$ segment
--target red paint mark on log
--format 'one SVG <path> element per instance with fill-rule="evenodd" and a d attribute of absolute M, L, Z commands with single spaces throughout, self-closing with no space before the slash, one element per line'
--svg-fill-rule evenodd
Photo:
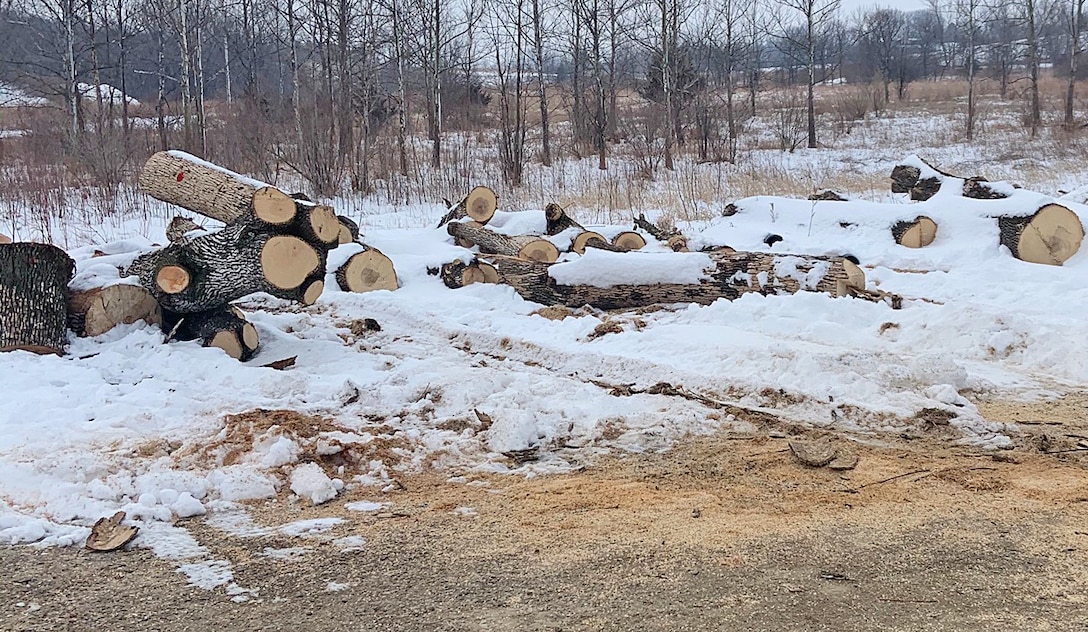
<path fill-rule="evenodd" d="M 182 182 L 184 179 L 184 172 L 179 171 L 176 176 L 177 183 L 178 182 Z"/>

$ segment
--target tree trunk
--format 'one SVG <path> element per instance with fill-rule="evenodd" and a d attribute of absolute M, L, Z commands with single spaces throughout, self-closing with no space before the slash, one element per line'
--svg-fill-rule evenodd
<path fill-rule="evenodd" d="M 709 253 L 661 254 L 654 255 L 627 253 L 606 255 L 620 261 L 630 257 L 630 263 L 622 267 L 645 265 L 634 258 L 662 257 L 661 265 L 671 264 L 664 257 L 700 257 L 705 263 L 702 279 L 696 282 L 650 282 L 618 283 L 610 287 L 584 284 L 562 284 L 555 279 L 560 266 L 572 265 L 579 262 L 552 265 L 501 256 L 492 258 L 503 280 L 528 300 L 546 305 L 565 305 L 569 307 L 592 306 L 601 309 L 621 309 L 642 307 L 659 303 L 688 303 L 709 304 L 719 299 L 733 300 L 747 293 L 767 295 L 795 293 L 799 291 L 823 292 L 836 296 L 858 296 L 873 300 L 872 294 L 864 291 L 864 273 L 850 262 L 838 257 L 820 257 L 748 252 L 713 252 Z"/>
<path fill-rule="evenodd" d="M 172 334 L 172 338 L 183 341 L 199 340 L 204 347 L 217 347 L 239 361 L 246 361 L 253 357 L 259 346 L 259 336 L 255 327 L 247 321 L 242 311 L 232 305 L 224 305 L 206 311 L 191 313 L 174 313 L 169 311 L 164 313 L 163 330 Z"/>
<path fill-rule="evenodd" d="M 453 221 L 468 217 L 482 225 L 486 224 L 493 216 L 497 207 L 497 196 L 493 190 L 485 186 L 477 186 L 464 198 L 446 213 L 436 227 L 440 227 Z"/>
<path fill-rule="evenodd" d="M 346 292 L 354 292 L 359 293 L 377 290 L 396 290 L 399 286 L 397 276 L 392 261 L 377 249 L 361 244 L 350 247 L 358 251 L 350 255 L 342 264 L 336 265 L 335 278 L 340 289 Z"/>
<path fill-rule="evenodd" d="M 558 248 L 548 240 L 532 236 L 508 236 L 500 234 L 482 227 L 471 226 L 465 223 L 454 222 L 447 224 L 447 232 L 456 238 L 467 239 L 480 248 L 481 252 L 523 258 L 529 260 L 548 262 L 555 262 L 559 256 Z"/>
<path fill-rule="evenodd" d="M 25 350 L 41 354 L 48 353 L 62 354 L 67 344 L 67 312 L 68 284 L 74 275 L 75 263 L 63 250 L 51 245 L 23 242 L 0 245 L 0 351 Z"/>
<path fill-rule="evenodd" d="M 140 320 L 156 325 L 162 323 L 162 314 L 160 306 L 148 290 L 141 286 L 122 283 L 83 291 L 72 292 L 68 300 L 68 327 L 79 336 L 93 337 L 103 334 L 117 326 L 131 324 Z"/>
<path fill-rule="evenodd" d="M 476 283 L 500 283 L 499 275 L 496 268 L 490 264 L 475 259 L 470 263 L 457 260 L 443 265 L 440 270 L 440 276 L 447 287 L 451 289 L 456 289 Z"/>
<path fill-rule="evenodd" d="M 1023 216 L 1005 216 L 997 218 L 1000 231 L 1000 243 L 1008 247 L 1014 257 L 1027 262 L 1060 266 L 1077 252 L 1083 240 L 1085 232 L 1078 216 L 1066 207 L 1056 204 L 1047 204 L 1031 215 Z"/>

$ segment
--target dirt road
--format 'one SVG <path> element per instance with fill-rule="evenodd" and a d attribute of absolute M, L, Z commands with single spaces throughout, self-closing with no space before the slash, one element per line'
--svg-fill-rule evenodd
<path fill-rule="evenodd" d="M 842 472 L 802 466 L 791 457 L 787 438 L 773 436 L 692 438 L 668 453 L 610 458 L 576 474 L 544 477 L 476 476 L 457 484 L 434 472 L 403 479 L 406 490 L 389 495 L 390 507 L 369 514 L 344 509 L 351 496 L 315 508 L 278 500 L 251 507 L 256 523 L 268 525 L 328 516 L 346 517 L 327 536 L 361 536 L 366 542 L 351 552 L 332 545 L 330 538 L 307 540 L 281 535 L 233 537 L 199 520 L 188 525 L 197 540 L 232 565 L 235 583 L 255 592 L 242 604 L 223 591 L 191 588 L 173 564 L 140 550 L 94 555 L 79 549 L 0 548 L 0 630 L 217 631 L 300 629 L 311 630 L 1088 630 L 1088 467 L 1076 444 L 1088 431 L 1088 399 L 1079 395 L 1054 404 L 1027 406 L 979 405 L 992 420 L 1029 422 L 1015 450 L 988 453 L 950 443 L 940 432 L 860 444 L 858 468 Z"/>

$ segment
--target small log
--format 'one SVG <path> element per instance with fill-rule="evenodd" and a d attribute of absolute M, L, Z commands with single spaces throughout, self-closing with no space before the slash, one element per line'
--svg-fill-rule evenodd
<path fill-rule="evenodd" d="M 628 251 L 639 250 L 645 246 L 647 242 L 639 233 L 631 231 L 626 231 L 618 234 L 612 240 L 612 244 L 624 251 Z"/>
<path fill-rule="evenodd" d="M 122 283 L 83 291 L 72 292 L 68 301 L 68 327 L 79 336 L 93 337 L 103 334 L 117 326 L 131 324 L 140 320 L 157 325 L 162 323 L 162 313 L 159 304 L 147 289 L 141 286 Z"/>
<path fill-rule="evenodd" d="M 311 303 L 320 295 L 328 251 L 323 246 L 315 246 L 296 236 L 254 231 L 247 221 L 232 223 L 219 231 L 184 239 L 157 251 L 137 257 L 123 274 L 138 276 L 141 285 L 147 288 L 164 309 L 181 313 L 203 312 L 256 292 L 266 292 L 280 298 Z"/>
<path fill-rule="evenodd" d="M 475 259 L 469 263 L 459 260 L 444 264 L 440 268 L 440 277 L 449 289 L 458 289 L 476 283 L 487 283 L 492 284 L 499 283 L 500 279 L 497 269 L 488 263 Z"/>
<path fill-rule="evenodd" d="M 205 229 L 189 218 L 181 216 L 175 216 L 168 225 L 165 231 L 166 236 L 169 242 L 175 242 L 179 241 L 194 231 L 204 231 Z"/>
<path fill-rule="evenodd" d="M 41 354 L 49 353 L 62 354 L 68 342 L 67 331 L 67 312 L 68 284 L 74 276 L 75 262 L 62 250 L 52 245 L 24 242 L 0 245 L 0 351 L 25 350 Z"/>
<path fill-rule="evenodd" d="M 946 178 L 958 178 L 963 179 L 962 196 L 974 199 L 1007 199 L 1007 194 L 993 188 L 985 177 L 978 176 L 961 178 L 942 170 L 923 160 L 921 162 L 926 168 L 923 175 L 923 169 L 916 165 L 902 164 L 894 166 L 891 174 L 892 184 L 891 189 L 892 193 L 909 193 L 912 201 L 926 201 L 935 195 Z"/>
<path fill-rule="evenodd" d="M 1014 257 L 1027 262 L 1052 265 L 1061 265 L 1078 251 L 1085 234 L 1084 228 L 1078 216 L 1069 209 L 1058 204 L 1051 203 L 1044 206 L 1030 216 L 1003 216 L 997 218 L 1000 232 L 1000 243 L 1008 247 Z"/>
<path fill-rule="evenodd" d="M 243 312 L 232 305 L 225 305 L 203 312 L 180 314 L 168 311 L 164 312 L 163 325 L 164 331 L 173 332 L 173 338 L 182 341 L 199 340 L 203 346 L 220 348 L 230 356 L 243 362 L 249 360 L 256 352 L 259 346 L 259 336 L 255 327 L 247 321 Z"/>
<path fill-rule="evenodd" d="M 544 211 L 547 223 L 545 234 L 549 236 L 553 236 L 573 227 L 585 231 L 584 227 L 572 219 L 561 206 L 555 203 L 550 203 L 544 207 Z"/>
<path fill-rule="evenodd" d="M 689 303 L 708 304 L 722 298 L 733 300 L 746 293 L 755 293 L 765 295 L 795 293 L 799 291 L 823 292 L 835 296 L 856 296 L 880 302 L 885 297 L 875 297 L 864 292 L 864 272 L 841 257 L 821 257 L 750 252 L 709 252 L 666 256 L 705 257 L 706 265 L 702 281 L 687 283 L 619 283 L 608 288 L 594 285 L 560 283 L 548 272 L 553 265 L 503 256 L 491 257 L 504 281 L 528 300 L 546 305 L 565 305 L 569 307 L 580 307 L 587 305 L 601 309 L 619 309 L 641 307 L 659 303 Z M 611 256 L 636 258 L 656 255 L 640 253 L 625 253 Z M 854 293 L 859 284 L 862 291 Z"/>
<path fill-rule="evenodd" d="M 667 230 L 660 227 L 646 219 L 644 214 L 640 213 L 638 217 L 634 220 L 634 226 L 636 230 L 640 229 L 653 236 L 656 240 L 664 242 L 675 252 L 688 252 L 688 243 L 687 238 L 674 228 Z"/>
<path fill-rule="evenodd" d="M 621 250 L 617 247 L 611 245 L 603 236 L 596 232 L 592 231 L 583 231 L 577 235 L 572 239 L 569 251 L 579 254 L 584 254 L 587 247 L 595 247 L 608 250 L 617 251 Z"/>
<path fill-rule="evenodd" d="M 452 222 L 446 225 L 448 233 L 456 238 L 466 239 L 479 247 L 481 252 L 501 255 L 518 257 L 529 260 L 552 262 L 557 260 L 559 256 L 558 248 L 548 240 L 532 236 L 505 236 L 481 226 L 474 226 L 464 222 Z"/>
<path fill-rule="evenodd" d="M 937 230 L 937 224 L 931 218 L 921 215 L 910 221 L 901 221 L 892 226 L 892 235 L 897 244 L 912 248 L 921 248 L 929 245 L 934 241 Z"/>
<path fill-rule="evenodd" d="M 825 189 L 814 193 L 808 197 L 808 200 L 813 201 L 847 201 L 847 198 L 843 195 L 835 191 L 829 189 Z"/>
<path fill-rule="evenodd" d="M 341 290 L 349 292 L 367 292 L 377 290 L 398 290 L 398 281 L 392 261 L 385 255 L 375 248 L 363 245 L 364 250 L 353 255 L 335 271 L 335 279 Z"/>
<path fill-rule="evenodd" d="M 314 206 L 306 201 L 297 201 L 275 187 L 202 160 L 184 152 L 171 150 L 158 152 L 150 157 L 139 174 L 139 185 L 146 192 L 155 198 L 181 207 L 227 224 L 231 223 L 250 211 L 259 219 L 271 225 L 283 225 L 293 220 L 298 204 Z"/>
<path fill-rule="evenodd" d="M 338 243 L 343 244 L 355 242 L 359 240 L 360 236 L 360 229 L 358 224 L 353 220 L 345 216 L 339 215 L 337 218 L 340 224 L 338 235 Z"/>
<path fill-rule="evenodd" d="M 497 208 L 497 196 L 493 190 L 485 186 L 477 186 L 471 190 L 469 194 L 457 204 L 453 206 L 439 222 L 437 228 L 452 222 L 467 217 L 484 225 L 492 218 Z"/>

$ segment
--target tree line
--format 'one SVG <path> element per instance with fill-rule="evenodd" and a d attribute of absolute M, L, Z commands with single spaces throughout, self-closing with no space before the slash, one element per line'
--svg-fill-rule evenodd
<path fill-rule="evenodd" d="M 821 146 L 819 86 L 844 83 L 875 87 L 865 107 L 877 110 L 907 96 L 912 82 L 957 78 L 967 80 L 965 136 L 971 138 L 976 128 L 978 82 L 990 80 L 1002 96 L 1023 95 L 1029 108 L 1026 124 L 1034 136 L 1043 125 L 1039 83 L 1046 71 L 1065 79 L 1064 124 L 1076 128 L 1076 78 L 1083 77 L 1084 0 L 929 0 L 927 9 L 907 12 L 887 7 L 844 13 L 838 0 L 48 0 L 9 0 L 0 6 L 0 79 L 52 98 L 54 117 L 40 139 L 49 153 L 85 166 L 99 182 L 120 182 L 132 162 L 159 148 L 178 147 L 270 178 L 284 166 L 298 172 L 318 195 L 369 190 L 377 178 L 408 177 L 423 164 L 442 169 L 454 146 L 482 132 L 509 186 L 519 186 L 530 161 L 548 166 L 560 156 L 591 157 L 606 170 L 618 145 L 626 145 L 643 163 L 647 173 L 672 168 L 678 151 L 692 153 L 700 160 L 736 161 L 745 120 L 771 109 L 782 123 L 783 148 Z"/>

